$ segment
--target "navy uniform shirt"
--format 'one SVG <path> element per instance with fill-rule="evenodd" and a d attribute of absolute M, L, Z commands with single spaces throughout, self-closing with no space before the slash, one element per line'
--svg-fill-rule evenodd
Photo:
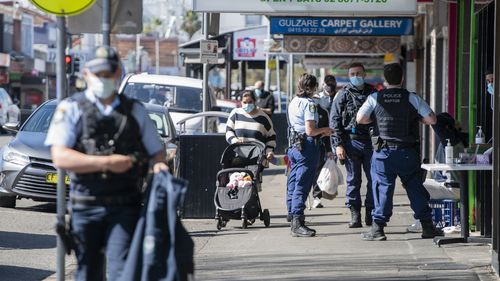
<path fill-rule="evenodd" d="M 76 125 L 82 114 L 76 101 L 69 99 L 65 99 L 59 103 L 52 119 L 45 142 L 47 146 L 57 145 L 69 148 L 73 148 L 76 143 Z M 155 126 L 150 118 L 144 106 L 138 103 L 134 103 L 132 110 L 132 114 L 139 126 L 143 145 L 150 156 L 155 155 L 163 149 L 162 143 Z M 86 98 L 96 105 L 100 112 L 104 115 L 110 115 L 115 108 L 120 104 L 119 98 L 117 96 L 110 105 L 105 106 L 95 97 L 93 93 L 88 90 L 85 93 Z"/>
<path fill-rule="evenodd" d="M 305 133 L 305 121 L 314 121 L 318 124 L 318 113 L 315 102 L 310 98 L 299 97 L 295 96 L 292 100 L 289 105 L 288 112 L 288 116 L 290 124 L 294 131 L 298 133 Z"/>

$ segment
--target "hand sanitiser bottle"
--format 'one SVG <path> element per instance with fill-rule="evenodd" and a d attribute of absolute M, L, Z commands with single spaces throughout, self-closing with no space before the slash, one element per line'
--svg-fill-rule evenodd
<path fill-rule="evenodd" d="M 447 139 L 447 144 L 445 148 L 445 163 L 448 164 L 453 164 L 453 160 L 454 156 L 453 155 L 453 146 L 451 144 L 450 139 Z"/>
<path fill-rule="evenodd" d="M 484 144 L 485 142 L 485 136 L 482 130 L 482 126 L 476 126 L 479 128 L 475 136 L 475 144 Z"/>

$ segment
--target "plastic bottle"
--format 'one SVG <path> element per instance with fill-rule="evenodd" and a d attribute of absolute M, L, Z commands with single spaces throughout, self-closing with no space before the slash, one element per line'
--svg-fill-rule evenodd
<path fill-rule="evenodd" d="M 447 139 L 447 144 L 445 148 L 445 163 L 448 164 L 453 164 L 453 146 L 451 144 L 450 139 Z"/>
<path fill-rule="evenodd" d="M 479 128 L 478 131 L 475 136 L 475 144 L 484 144 L 485 142 L 485 136 L 483 132 L 482 131 L 482 126 L 476 126 Z"/>

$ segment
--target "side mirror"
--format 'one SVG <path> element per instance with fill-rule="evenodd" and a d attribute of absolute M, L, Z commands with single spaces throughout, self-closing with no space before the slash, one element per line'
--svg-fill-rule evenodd
<path fill-rule="evenodd" d="M 13 122 L 11 123 L 7 123 L 2 126 L 2 128 L 10 132 L 18 133 L 20 126 L 20 122 Z"/>

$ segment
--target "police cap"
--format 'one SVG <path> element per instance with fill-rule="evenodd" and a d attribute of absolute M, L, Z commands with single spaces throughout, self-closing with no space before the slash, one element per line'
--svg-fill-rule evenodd
<path fill-rule="evenodd" d="M 91 73 L 96 73 L 104 71 L 108 71 L 114 73 L 118 69 L 119 63 L 119 58 L 117 52 L 112 48 L 108 46 L 100 46 L 95 49 L 93 54 L 93 58 L 84 65 Z"/>

